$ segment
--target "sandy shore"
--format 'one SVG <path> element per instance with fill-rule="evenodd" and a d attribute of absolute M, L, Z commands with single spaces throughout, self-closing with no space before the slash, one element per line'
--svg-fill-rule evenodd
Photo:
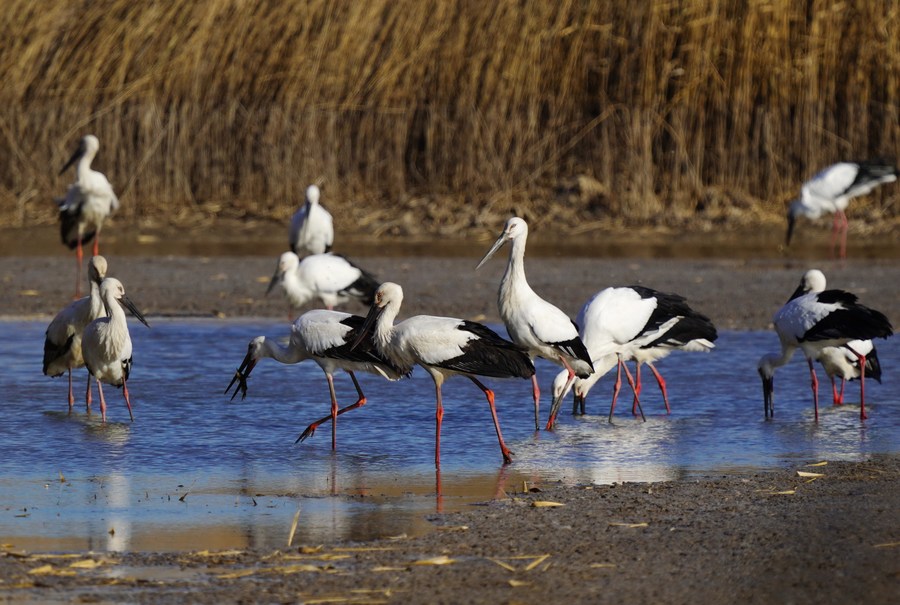
<path fill-rule="evenodd" d="M 499 603 L 598 602 L 629 603 L 802 603 L 893 602 L 900 584 L 900 537 L 896 512 L 900 506 L 900 457 L 894 455 L 859 463 L 841 463 L 695 481 L 568 488 L 550 485 L 529 486 L 541 491 L 512 493 L 483 507 L 433 518 L 438 529 L 426 536 L 360 545 L 310 545 L 281 552 L 78 554 L 73 560 L 13 551 L 0 556 L 0 602 L 90 601 L 190 602 Z M 527 260 L 528 276 L 533 288 L 574 317 L 584 299 L 605 286 L 637 283 L 685 295 L 693 307 L 709 315 L 721 330 L 768 329 L 771 315 L 785 301 L 806 269 L 816 265 L 825 271 L 831 287 L 847 289 L 900 324 L 900 264 L 893 260 L 851 260 L 846 263 L 775 260 L 695 259 L 691 260 L 542 257 Z M 111 273 L 122 279 L 131 297 L 151 316 L 287 319 L 287 305 L 279 296 L 263 297 L 275 257 L 154 257 L 122 255 L 110 259 Z M 473 268 L 487 245 L 478 244 L 464 257 L 354 257 L 355 261 L 382 279 L 400 282 L 407 291 L 403 314 L 431 313 L 498 322 L 496 291 L 505 261 L 499 259 L 476 273 Z M 0 257 L 0 316 L 48 319 L 72 297 L 73 282 L 72 258 L 63 256 Z M 797 471 L 822 473 L 824 477 L 798 477 Z M 534 506 L 540 500 L 565 506 Z"/>
<path fill-rule="evenodd" d="M 433 516 L 434 531 L 424 536 L 348 545 L 302 545 L 276 552 L 80 553 L 68 558 L 12 551 L 0 557 L 0 600 L 7 602 L 160 602 L 447 603 L 814 603 L 895 603 L 900 573 L 900 529 L 896 523 L 900 497 L 900 457 L 884 455 L 865 462 L 803 465 L 771 472 L 676 482 L 564 488 L 552 485 L 529 485 L 483 506 L 460 513 Z"/>

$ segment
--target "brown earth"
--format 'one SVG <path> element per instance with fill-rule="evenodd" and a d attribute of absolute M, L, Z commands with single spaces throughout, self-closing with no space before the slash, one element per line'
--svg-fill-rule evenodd
<path fill-rule="evenodd" d="M 499 499 L 464 512 L 433 516 L 435 531 L 418 538 L 399 537 L 367 544 L 309 545 L 273 552 L 252 551 L 118 554 L 82 553 L 66 558 L 45 554 L 7 551 L 0 559 L 0 601 L 8 602 L 383 603 L 701 603 L 894 603 L 900 586 L 900 532 L 896 512 L 900 503 L 900 456 L 880 456 L 864 462 L 806 466 L 763 473 L 649 484 L 568 487 L 552 485 L 526 486 Z M 799 477 L 797 471 L 822 476 Z"/>

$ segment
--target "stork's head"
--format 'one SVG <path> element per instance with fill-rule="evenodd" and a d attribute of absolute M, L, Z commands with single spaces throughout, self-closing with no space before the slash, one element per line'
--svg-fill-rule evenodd
<path fill-rule="evenodd" d="M 502 232 L 491 248 L 476 266 L 476 270 L 479 268 L 508 241 L 527 238 L 528 228 L 526 221 L 518 217 L 511 217 L 506 223 Z"/>

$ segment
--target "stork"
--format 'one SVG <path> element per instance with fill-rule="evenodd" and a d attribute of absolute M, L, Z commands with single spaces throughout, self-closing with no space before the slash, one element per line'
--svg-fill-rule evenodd
<path fill-rule="evenodd" d="M 482 324 L 457 318 L 422 315 L 414 316 L 394 325 L 403 300 L 403 290 L 397 283 L 385 282 L 376 290 L 374 302 L 354 346 L 359 345 L 370 331 L 377 349 L 403 371 L 410 371 L 414 365 L 420 365 L 430 374 L 434 382 L 436 394 L 435 466 L 440 468 L 440 442 L 443 411 L 441 386 L 448 377 L 459 374 L 467 377 L 486 395 L 504 463 L 512 462 L 511 454 L 503 439 L 494 403 L 494 393 L 475 377 L 482 376 L 501 378 L 517 377 L 530 379 L 536 371 L 529 357 L 520 347 L 504 339 Z"/>
<path fill-rule="evenodd" d="M 844 392 L 845 382 L 861 378 L 860 367 L 860 360 L 857 356 L 857 352 L 865 357 L 864 372 L 864 378 L 872 378 L 880 383 L 882 371 L 874 343 L 870 340 L 854 340 L 840 347 L 827 347 L 822 350 L 819 361 L 831 381 L 834 405 L 842 405 L 844 400 Z M 839 392 L 835 382 L 836 377 L 841 380 L 841 387 Z"/>
<path fill-rule="evenodd" d="M 713 347 L 718 333 L 709 318 L 691 308 L 683 296 L 662 292 L 642 286 L 605 288 L 584 303 L 576 321 L 581 327 L 581 337 L 593 361 L 595 371 L 589 378 L 574 380 L 576 411 L 579 406 L 583 415 L 585 398 L 591 388 L 613 365 L 617 365 L 617 375 L 609 417 L 610 423 L 621 384 L 621 371 L 623 367 L 634 392 L 634 405 L 639 405 L 639 395 L 641 390 L 640 365 L 646 362 L 656 378 L 663 396 L 667 412 L 670 412 L 665 380 L 652 364 L 676 350 L 709 352 Z M 563 371 L 554 380 L 554 394 L 560 403 L 566 392 Z M 635 380 L 631 377 L 624 363 L 632 359 L 636 362 Z M 551 410 L 552 416 L 558 410 Z"/>
<path fill-rule="evenodd" d="M 511 242 L 508 264 L 499 288 L 498 304 L 501 317 L 513 342 L 525 349 L 531 358 L 539 356 L 565 367 L 568 379 L 567 391 L 575 377 L 587 378 L 593 371 L 591 359 L 579 335 L 577 325 L 562 311 L 536 294 L 527 282 L 524 266 L 524 256 L 528 231 L 527 223 L 519 217 L 512 217 L 507 221 L 501 234 L 475 268 L 480 268 L 507 241 Z M 536 375 L 532 375 L 535 429 L 539 430 L 539 407 L 540 391 Z M 554 427 L 555 417 L 552 413 L 546 426 L 548 430 Z M 558 408 L 560 399 L 555 397 L 551 409 Z"/>
<path fill-rule="evenodd" d="M 322 254 L 330 251 L 332 247 L 334 236 L 332 215 L 323 207 L 319 204 L 320 190 L 317 185 L 311 185 L 306 189 L 305 202 L 292 216 L 289 231 L 289 242 L 291 250 L 299 256 L 307 254 Z"/>
<path fill-rule="evenodd" d="M 789 206 L 786 245 L 790 244 L 797 216 L 804 216 L 813 220 L 820 218 L 823 213 L 834 214 L 831 244 L 833 257 L 836 242 L 840 236 L 840 258 L 845 258 L 848 223 L 845 211 L 852 198 L 868 194 L 878 185 L 895 181 L 898 175 L 898 170 L 894 165 L 879 161 L 867 162 L 842 162 L 834 164 L 822 170 L 802 186 L 800 197 L 792 202 Z"/>
<path fill-rule="evenodd" d="M 764 412 L 767 419 L 774 416 L 774 369 L 787 364 L 799 346 L 807 360 L 810 372 L 816 421 L 818 421 L 818 382 L 813 362 L 821 357 L 824 348 L 846 345 L 853 340 L 866 340 L 874 338 L 886 338 L 892 334 L 892 327 L 886 315 L 858 303 L 855 294 L 840 290 L 825 290 L 826 280 L 823 272 L 813 269 L 805 273 L 797 289 L 789 300 L 773 317 L 773 323 L 781 345 L 781 352 L 766 354 L 758 361 L 758 371 L 762 380 L 764 400 Z M 864 373 L 860 377 L 861 404 L 860 419 L 866 420 L 864 393 Z M 866 357 L 862 352 L 851 349 L 863 368 L 866 364 Z"/>
<path fill-rule="evenodd" d="M 95 319 L 85 327 L 82 339 L 82 351 L 85 364 L 91 375 L 96 379 L 100 398 L 102 422 L 106 422 L 106 403 L 102 388 L 103 382 L 122 388 L 125 401 L 132 423 L 134 419 L 127 384 L 132 364 L 132 345 L 124 309 L 128 309 L 133 315 L 145 325 L 150 327 L 143 315 L 126 295 L 123 284 L 115 278 L 106 277 L 100 285 L 100 294 L 107 316 Z"/>
<path fill-rule="evenodd" d="M 226 390 L 226 394 L 235 386 L 232 400 L 240 391 L 244 400 L 247 392 L 246 382 L 257 363 L 262 359 L 268 357 L 284 364 L 295 364 L 310 359 L 316 362 L 325 373 L 331 400 L 331 414 L 311 424 L 301 433 L 295 442 L 300 442 L 312 436 L 320 425 L 327 421 L 332 420 L 332 449 L 336 449 L 336 420 L 339 415 L 362 406 L 367 402 L 354 372 L 366 372 L 379 375 L 389 380 L 397 380 L 409 373 L 400 369 L 371 345 L 350 348 L 364 322 L 363 317 L 327 310 L 312 310 L 303 314 L 292 324 L 290 340 L 286 347 L 264 336 L 259 336 L 250 341 L 247 353 Z M 332 376 L 339 369 L 344 370 L 351 378 L 358 394 L 357 402 L 339 409 Z"/>
<path fill-rule="evenodd" d="M 65 197 L 57 201 L 59 208 L 60 229 L 62 242 L 70 248 L 76 250 L 77 265 L 75 299 L 80 296 L 83 251 L 82 246 L 93 238 L 93 256 L 99 255 L 99 236 L 105 219 L 119 208 L 120 203 L 105 175 L 97 171 L 91 169 L 91 164 L 99 149 L 99 141 L 95 135 L 86 135 L 81 140 L 79 146 L 60 172 L 64 173 L 69 167 L 77 162 L 76 179 L 68 188 Z"/>
<path fill-rule="evenodd" d="M 266 292 L 267 296 L 276 285 L 281 285 L 286 299 L 292 307 L 299 308 L 317 297 L 330 311 L 335 306 L 355 300 L 368 307 L 372 302 L 374 293 L 379 283 L 372 274 L 357 266 L 341 255 L 330 253 L 311 255 L 301 259 L 294 252 L 286 252 L 281 255 L 277 266 Z"/>
<path fill-rule="evenodd" d="M 104 257 L 98 255 L 91 258 L 88 267 L 88 274 L 90 286 L 90 295 L 71 302 L 56 315 L 49 325 L 45 333 L 43 364 L 43 374 L 54 378 L 68 372 L 68 405 L 71 414 L 74 403 L 72 376 L 73 370 L 84 366 L 81 343 L 84 329 L 89 323 L 105 314 L 103 302 L 100 296 L 100 284 L 106 276 L 108 264 Z M 86 395 L 86 405 L 89 410 L 91 391 L 89 374 Z"/>

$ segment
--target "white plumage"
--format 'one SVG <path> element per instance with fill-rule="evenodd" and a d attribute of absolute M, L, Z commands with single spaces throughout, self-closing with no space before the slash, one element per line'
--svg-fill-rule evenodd
<path fill-rule="evenodd" d="M 289 230 L 289 242 L 291 250 L 299 256 L 307 254 L 320 254 L 331 251 L 334 236 L 332 215 L 319 203 L 320 193 L 319 187 L 311 184 L 306 191 L 306 197 L 304 205 L 296 211 L 292 217 Z"/>
<path fill-rule="evenodd" d="M 72 302 L 60 311 L 50 323 L 45 333 L 43 364 L 43 373 L 54 378 L 68 372 L 68 403 L 70 413 L 74 404 L 72 381 L 72 370 L 84 366 L 81 343 L 84 329 L 89 323 L 105 314 L 99 287 L 106 274 L 108 266 L 106 259 L 100 255 L 92 257 L 89 263 L 88 272 L 90 287 L 90 295 Z M 86 407 L 90 407 L 90 377 L 89 375 L 86 397 Z"/>
<path fill-rule="evenodd" d="M 526 354 L 517 346 L 501 337 L 485 326 L 477 323 L 455 318 L 419 315 L 394 324 L 403 300 L 403 290 L 398 284 L 387 282 L 379 287 L 365 325 L 356 342 L 362 342 L 366 334 L 374 328 L 372 340 L 379 351 L 405 372 L 411 371 L 413 365 L 420 365 L 432 376 L 436 391 L 436 419 L 435 466 L 440 467 L 440 436 L 443 413 L 441 386 L 445 379 L 455 374 L 465 375 L 484 392 L 489 405 L 504 462 L 511 462 L 511 454 L 504 442 L 494 404 L 494 394 L 475 376 L 530 378 L 534 373 L 534 366 Z"/>
<path fill-rule="evenodd" d="M 292 307 L 298 308 L 318 298 L 328 309 L 355 300 L 367 306 L 372 303 L 374 291 L 379 285 L 373 275 L 355 265 L 343 256 L 331 253 L 309 255 L 301 260 L 294 252 L 285 252 L 281 256 L 267 290 L 267 294 L 277 285 L 281 285 L 286 299 Z"/>
<path fill-rule="evenodd" d="M 842 162 L 830 166 L 822 170 L 802 186 L 800 197 L 791 203 L 788 214 L 788 224 L 786 243 L 790 244 L 797 217 L 804 216 L 814 221 L 824 214 L 834 214 L 832 239 L 832 255 L 838 238 L 840 236 L 840 257 L 845 259 L 848 223 L 845 212 L 852 198 L 868 194 L 878 185 L 895 181 L 899 172 L 895 166 L 881 162 Z"/>
<path fill-rule="evenodd" d="M 576 322 L 581 326 L 581 337 L 593 361 L 594 371 L 587 379 L 576 378 L 573 384 L 576 408 L 580 407 L 583 414 L 585 397 L 595 383 L 613 366 L 618 366 L 610 415 L 611 420 L 621 383 L 621 369 L 624 369 L 635 394 L 633 405 L 639 406 L 638 398 L 641 390 L 640 365 L 646 363 L 651 369 L 662 391 L 667 413 L 670 409 L 664 380 L 652 364 L 676 350 L 709 352 L 717 335 L 715 327 L 707 317 L 693 310 L 681 295 L 664 293 L 640 286 L 606 288 L 593 296 L 581 308 Z M 566 372 L 561 372 L 554 381 L 554 394 L 559 402 L 565 394 Z M 630 360 L 636 361 L 636 378 L 632 379 L 624 362 Z"/>
<path fill-rule="evenodd" d="M 87 135 L 81 140 L 78 148 L 61 170 L 60 175 L 73 164 L 77 162 L 75 182 L 68 187 L 65 197 L 58 201 L 61 236 L 63 242 L 71 249 L 76 249 L 77 268 L 76 275 L 76 297 L 80 296 L 81 270 L 83 255 L 82 245 L 94 239 L 93 256 L 99 255 L 99 236 L 104 222 L 120 205 L 111 185 L 104 174 L 91 169 L 91 164 L 99 149 L 99 140 L 93 135 Z"/>
<path fill-rule="evenodd" d="M 100 285 L 100 294 L 107 316 L 98 318 L 85 327 L 82 340 L 82 350 L 85 364 L 92 376 L 96 379 L 101 403 L 101 415 L 104 423 L 106 419 L 106 403 L 102 388 L 102 382 L 122 387 L 125 400 L 131 420 L 134 421 L 127 384 L 132 364 L 132 344 L 123 307 L 128 309 L 136 318 L 149 327 L 142 314 L 125 294 L 124 287 L 120 281 L 108 276 Z"/>
<path fill-rule="evenodd" d="M 331 400 L 331 414 L 309 425 L 298 437 L 298 442 L 310 437 L 322 423 L 332 420 L 332 448 L 336 449 L 336 416 L 366 404 L 366 400 L 354 372 L 365 372 L 379 375 L 389 380 L 396 380 L 409 373 L 400 369 L 377 351 L 373 345 L 361 346 L 351 350 L 351 345 L 364 322 L 364 318 L 340 312 L 327 310 L 312 310 L 303 314 L 292 324 L 290 340 L 286 347 L 264 336 L 257 337 L 250 341 L 247 354 L 228 387 L 226 393 L 237 383 L 232 399 L 240 390 L 243 399 L 246 395 L 246 380 L 260 359 L 268 357 L 285 364 L 295 364 L 310 359 L 316 362 L 324 372 L 328 383 Z M 358 401 L 339 410 L 333 382 L 333 375 L 339 368 L 349 374 L 358 393 Z"/>
<path fill-rule="evenodd" d="M 512 217 L 507 221 L 501 234 L 475 268 L 480 268 L 507 240 L 511 242 L 508 264 L 499 288 L 498 303 L 500 314 L 512 341 L 524 348 L 532 359 L 538 355 L 566 368 L 569 383 L 577 376 L 585 378 L 591 374 L 593 370 L 590 357 L 579 336 L 577 326 L 565 313 L 536 294 L 528 284 L 524 268 L 524 256 L 528 232 L 528 225 L 522 218 Z M 537 378 L 532 376 L 533 389 L 535 428 L 539 428 L 539 403 L 540 391 Z M 551 430 L 554 419 L 551 415 L 546 428 Z M 555 398 L 551 407 L 558 408 L 559 401 Z"/>
<path fill-rule="evenodd" d="M 865 356 L 865 378 L 873 378 L 877 381 L 881 382 L 881 368 L 874 343 L 870 340 L 853 340 L 840 347 L 827 347 L 822 350 L 818 360 L 829 377 L 832 387 L 834 405 L 842 405 L 844 398 L 844 388 L 847 381 L 860 378 L 860 355 Z M 835 381 L 836 377 L 841 380 L 840 392 L 838 390 Z"/>
<path fill-rule="evenodd" d="M 774 412 L 773 398 L 775 369 L 787 363 L 799 347 L 807 360 L 811 377 L 815 415 L 818 421 L 818 383 L 813 362 L 818 359 L 825 348 L 842 346 L 854 340 L 866 340 L 878 337 L 885 338 L 892 334 L 892 328 L 888 319 L 881 313 L 857 303 L 857 297 L 851 293 L 839 290 L 825 290 L 826 282 L 824 274 L 817 269 L 805 272 L 800 284 L 789 300 L 773 317 L 773 322 L 781 344 L 781 354 L 766 354 L 759 360 L 758 369 L 763 386 L 765 418 L 772 417 Z M 860 419 L 866 419 L 864 399 L 864 376 L 860 376 L 861 398 Z M 865 367 L 865 355 L 856 350 L 860 364 Z"/>

